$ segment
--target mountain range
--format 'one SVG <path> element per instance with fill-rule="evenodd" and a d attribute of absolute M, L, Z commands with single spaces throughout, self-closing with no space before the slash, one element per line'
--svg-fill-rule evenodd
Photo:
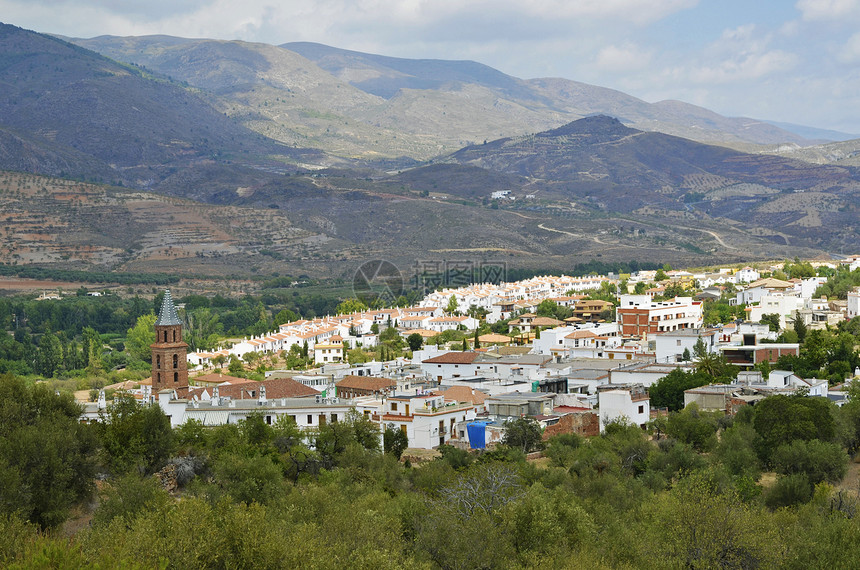
<path fill-rule="evenodd" d="M 512 266 L 561 269 L 589 259 L 670 261 L 687 264 L 838 252 L 857 243 L 858 173 L 853 161 L 857 141 L 819 143 L 761 121 L 725 117 L 673 100 L 650 104 L 617 91 L 561 79 L 517 79 L 476 62 L 398 59 L 305 43 L 270 45 L 159 36 L 122 38 L 106 36 L 84 40 L 48 36 L 0 24 L 0 169 L 37 174 L 45 195 L 67 195 L 66 178 L 143 190 L 222 208 L 263 209 L 269 222 L 258 226 L 217 270 L 277 272 L 285 263 L 319 275 L 348 277 L 352 262 L 383 256 L 405 266 L 422 258 L 502 258 Z M 214 271 L 192 246 L 169 223 L 159 228 L 174 251 L 153 266 L 151 229 L 138 223 L 136 231 L 110 238 L 119 255 L 81 256 L 73 248 L 43 262 L 138 271 L 181 262 L 199 272 Z M 37 202 L 18 196 L 12 181 L 0 193 L 24 218 Z M 113 205 L 139 199 L 133 190 L 106 193 Z M 7 250 L 44 247 L 11 239 L 7 229 Z M 76 222 L 52 210 L 66 225 Z M 92 227 L 68 235 L 92 235 Z M 289 234 L 278 234 L 278 219 Z M 214 216 L 228 225 L 229 215 Z"/>

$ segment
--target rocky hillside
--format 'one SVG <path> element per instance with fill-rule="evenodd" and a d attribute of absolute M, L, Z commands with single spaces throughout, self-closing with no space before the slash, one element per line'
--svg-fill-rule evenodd
<path fill-rule="evenodd" d="M 106 36 L 69 40 L 114 59 L 139 66 L 217 95 L 217 108 L 249 128 L 291 146 L 319 148 L 336 155 L 364 159 L 408 157 L 421 160 L 447 154 L 469 144 L 550 129 L 582 117 L 601 113 L 615 116 L 630 126 L 713 142 L 782 143 L 813 144 L 798 135 L 753 119 L 727 118 L 693 105 L 669 101 L 652 104 L 613 90 L 562 79 L 518 79 L 473 61 L 411 60 L 354 52 L 311 43 L 288 43 L 279 47 L 235 41 L 191 40 L 161 36 L 123 38 Z"/>

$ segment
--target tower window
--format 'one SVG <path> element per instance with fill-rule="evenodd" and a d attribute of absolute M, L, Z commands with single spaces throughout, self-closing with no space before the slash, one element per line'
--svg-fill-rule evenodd
<path fill-rule="evenodd" d="M 176 329 L 173 329 L 173 342 L 175 342 L 177 341 L 177 337 L 176 333 L 177 333 Z"/>
<path fill-rule="evenodd" d="M 179 355 L 175 354 L 173 356 L 173 367 L 174 369 L 178 368 L 178 356 Z"/>
<path fill-rule="evenodd" d="M 165 343 L 169 341 L 168 340 L 167 331 L 165 330 L 163 334 L 163 340 Z"/>
<path fill-rule="evenodd" d="M 161 361 L 160 354 L 158 355 L 156 355 L 156 368 L 160 368 L 161 366 Z"/>
<path fill-rule="evenodd" d="M 161 377 L 160 373 L 161 372 L 157 373 L 156 382 L 158 384 L 162 383 L 161 382 Z"/>
<path fill-rule="evenodd" d="M 178 381 L 178 374 L 176 371 L 174 374 L 174 382 L 177 383 Z"/>

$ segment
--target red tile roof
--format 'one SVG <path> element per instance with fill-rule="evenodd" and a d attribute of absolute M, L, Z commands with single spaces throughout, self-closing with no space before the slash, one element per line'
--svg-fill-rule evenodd
<path fill-rule="evenodd" d="M 396 382 L 390 379 L 378 377 L 367 376 L 347 375 L 335 385 L 339 389 L 354 389 L 372 391 L 374 392 L 396 387 Z"/>
<path fill-rule="evenodd" d="M 451 352 L 446 354 L 423 360 L 422 363 L 439 364 L 472 364 L 478 355 L 478 353 L 472 352 Z"/>

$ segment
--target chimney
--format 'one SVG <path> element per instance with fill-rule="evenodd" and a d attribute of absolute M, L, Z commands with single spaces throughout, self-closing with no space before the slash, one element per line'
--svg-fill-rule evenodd
<path fill-rule="evenodd" d="M 99 410 L 102 410 L 106 409 L 106 400 L 105 391 L 101 388 L 98 395 L 97 406 Z"/>
<path fill-rule="evenodd" d="M 266 389 L 265 385 L 261 384 L 259 390 L 258 404 L 262 406 L 266 404 L 267 402 L 266 393 Z"/>

